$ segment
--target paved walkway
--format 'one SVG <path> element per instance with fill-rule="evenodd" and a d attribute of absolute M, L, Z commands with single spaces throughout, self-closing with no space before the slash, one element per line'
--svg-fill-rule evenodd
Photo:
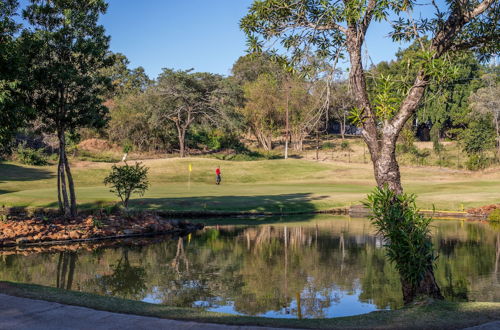
<path fill-rule="evenodd" d="M 187 322 L 140 316 L 107 312 L 81 307 L 66 305 L 57 303 L 10 296 L 4 294 L 0 294 L 0 329 L 32 330 L 93 329 L 97 330 L 104 329 L 117 329 L 121 330 L 134 329 L 152 329 L 227 330 L 263 330 L 272 328 L 249 326 L 237 326 L 210 324 L 205 324 L 193 322 Z"/>
<path fill-rule="evenodd" d="M 500 321 L 494 321 L 492 322 L 491 322 L 476 326 L 464 329 L 465 330 L 500 330 Z"/>
<path fill-rule="evenodd" d="M 57 303 L 11 296 L 0 293 L 0 329 L 32 330 L 43 330 L 92 329 L 99 330 L 103 329 L 136 330 L 144 329 L 217 330 L 264 330 L 277 328 L 249 326 L 236 326 L 188 322 L 108 312 L 95 310 L 83 307 L 65 305 Z M 465 329 L 476 330 L 500 330 L 500 320 Z"/>

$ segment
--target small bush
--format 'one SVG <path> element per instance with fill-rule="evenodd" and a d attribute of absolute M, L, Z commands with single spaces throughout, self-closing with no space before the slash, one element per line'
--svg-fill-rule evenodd
<path fill-rule="evenodd" d="M 350 151 L 350 145 L 348 141 L 342 141 L 340 145 L 341 150 L 346 151 Z"/>
<path fill-rule="evenodd" d="M 414 155 L 418 153 L 418 149 L 412 144 L 411 145 L 405 144 L 397 144 L 396 147 L 396 152 L 399 154 L 412 154 Z"/>
<path fill-rule="evenodd" d="M 331 142 L 325 142 L 321 147 L 321 149 L 326 150 L 331 150 L 336 148 L 336 147 L 335 143 Z M 346 142 L 345 140 L 344 142 Z"/>
<path fill-rule="evenodd" d="M 403 145 L 403 149 L 408 151 L 405 152 L 410 152 L 415 148 L 414 144 L 415 140 L 415 134 L 413 130 L 409 127 L 406 127 L 401 130 L 398 141 L 399 142 Z"/>
<path fill-rule="evenodd" d="M 489 213 L 488 218 L 489 221 L 496 222 L 500 222 L 500 208 L 498 208 Z"/>
<path fill-rule="evenodd" d="M 128 140 L 124 142 L 122 148 L 123 152 L 127 154 L 131 152 L 133 149 L 133 144 Z"/>
<path fill-rule="evenodd" d="M 437 165 L 443 167 L 452 167 L 453 165 L 453 164 L 449 157 L 445 156 L 443 156 L 439 158 L 438 159 L 436 162 Z"/>
<path fill-rule="evenodd" d="M 481 170 L 486 168 L 490 165 L 490 161 L 487 157 L 482 154 L 472 154 L 467 161 L 466 164 L 467 169 L 472 171 L 476 171 Z"/>
<path fill-rule="evenodd" d="M 432 219 L 423 216 L 419 213 L 415 203 L 415 196 L 407 194 L 396 194 L 387 187 L 382 188 L 384 189 L 377 188 L 369 195 L 367 201 L 363 204 L 370 209 L 374 214 L 369 218 L 377 229 L 379 234 L 383 237 L 386 253 L 390 261 L 394 263 L 403 281 L 411 285 L 413 292 L 416 289 L 428 270 L 431 269 L 436 258 L 431 240 L 429 226 Z"/>
<path fill-rule="evenodd" d="M 111 172 L 104 180 L 104 185 L 110 185 L 112 189 L 110 191 L 116 194 L 121 200 L 125 208 L 127 209 L 129 200 L 132 194 L 137 193 L 142 197 L 149 186 L 147 176 L 149 168 L 144 166 L 139 163 L 137 163 L 133 166 L 126 164 L 122 166 L 113 165 Z"/>
<path fill-rule="evenodd" d="M 424 165 L 426 159 L 430 156 L 431 152 L 428 150 L 419 150 L 418 148 L 414 147 L 412 148 L 414 148 L 411 152 L 411 153 L 414 157 L 417 163 L 421 165 Z"/>
<path fill-rule="evenodd" d="M 43 166 L 48 165 L 47 159 L 45 155 L 41 151 L 27 147 L 21 144 L 17 147 L 16 157 L 19 162 L 23 164 L 37 166 Z"/>

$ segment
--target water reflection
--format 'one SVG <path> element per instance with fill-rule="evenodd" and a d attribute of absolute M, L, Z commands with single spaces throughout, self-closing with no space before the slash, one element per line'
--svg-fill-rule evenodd
<path fill-rule="evenodd" d="M 403 306 L 399 278 L 393 266 L 385 258 L 381 240 L 374 235 L 374 231 L 367 220 L 320 216 L 306 222 L 301 222 L 254 226 L 227 226 L 209 227 L 191 236 L 152 243 L 148 246 L 99 248 L 91 252 L 87 251 L 0 256 L 0 279 L 27 282 L 176 306 L 198 306 L 214 311 L 273 317 L 303 318 L 317 318 L 360 314 L 379 309 L 390 309 Z M 439 254 L 436 276 L 444 294 L 448 300 L 500 301 L 499 261 L 500 255 L 500 230 L 486 224 L 457 221 L 435 221 L 433 225 L 433 240 Z"/>

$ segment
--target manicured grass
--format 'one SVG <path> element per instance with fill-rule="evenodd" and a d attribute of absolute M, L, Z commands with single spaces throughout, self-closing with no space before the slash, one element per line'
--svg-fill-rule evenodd
<path fill-rule="evenodd" d="M 452 329 L 463 328 L 493 321 L 500 320 L 500 303 L 492 303 L 470 302 L 466 303 L 444 302 L 435 302 L 425 305 L 411 307 L 393 311 L 380 311 L 357 316 L 319 319 L 278 319 L 241 316 L 209 312 L 195 308 L 180 308 L 110 297 L 106 297 L 93 294 L 64 290 L 36 285 L 7 282 L 0 282 L 0 292 L 22 297 L 51 301 L 65 304 L 81 306 L 107 311 L 190 321 L 243 325 L 254 325 L 279 327 L 364 329 L 369 328 L 400 329 L 421 329 L 425 328 Z"/>
<path fill-rule="evenodd" d="M 148 160 L 143 162 L 150 168 L 151 189 L 141 198 L 134 197 L 133 207 L 177 211 L 209 211 L 284 212 L 314 211 L 359 204 L 374 185 L 372 164 L 290 159 L 234 162 L 205 158 L 177 159 Z M 494 169 L 477 173 L 433 167 L 402 167 L 403 181 L 406 191 L 418 194 L 419 207 L 429 210 L 433 205 L 439 210 L 454 210 L 494 203 L 500 201 L 500 172 Z M 56 207 L 56 188 L 55 167 L 31 167 L 13 163 L 0 163 L 0 205 L 27 207 Z M 93 208 L 99 203 L 114 203 L 117 199 L 101 181 L 109 171 L 111 164 L 83 162 L 73 162 L 73 169 L 80 208 Z M 214 184 L 214 171 L 217 166 L 221 166 L 224 181 L 219 187 Z M 188 166 L 191 162 L 193 170 L 188 184 Z"/>

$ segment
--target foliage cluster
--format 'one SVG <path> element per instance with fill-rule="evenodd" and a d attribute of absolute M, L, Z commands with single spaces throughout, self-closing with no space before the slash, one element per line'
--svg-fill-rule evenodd
<path fill-rule="evenodd" d="M 488 216 L 488 220 L 494 222 L 500 222 L 500 208 L 496 208 L 498 209 L 495 209 L 491 212 L 490 212 Z"/>
<path fill-rule="evenodd" d="M 105 185 L 109 185 L 111 187 L 110 191 L 116 194 L 121 200 L 125 208 L 128 209 L 128 205 L 131 195 L 135 193 L 143 196 L 149 186 L 148 175 L 148 168 L 137 161 L 133 166 L 126 164 L 122 166 L 118 165 L 113 165 L 110 173 L 103 181 Z"/>
<path fill-rule="evenodd" d="M 39 166 L 43 166 L 48 165 L 47 157 L 43 153 L 41 150 L 28 147 L 24 144 L 19 144 L 16 153 L 16 158 L 20 163 L 28 165 Z"/>
<path fill-rule="evenodd" d="M 431 240 L 429 227 L 431 219 L 420 214 L 415 203 L 415 196 L 408 194 L 397 194 L 386 186 L 382 188 L 377 188 L 369 195 L 364 203 L 372 212 L 370 219 L 383 239 L 387 256 L 391 262 L 393 262 L 403 281 L 409 283 L 416 289 L 430 268 L 431 269 L 436 258 Z"/>

